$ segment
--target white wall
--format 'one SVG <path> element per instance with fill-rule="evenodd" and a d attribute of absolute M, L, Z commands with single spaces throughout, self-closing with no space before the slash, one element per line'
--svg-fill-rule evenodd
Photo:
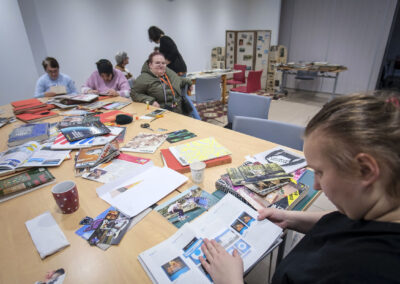
<path fill-rule="evenodd" d="M 336 92 L 344 94 L 352 92 L 370 90 L 375 88 L 382 60 L 396 5 L 396 0 L 351 0 L 333 0 L 329 1 L 313 0 L 283 0 L 282 8 L 279 43 L 288 47 L 288 61 L 327 61 L 334 64 L 341 64 L 347 66 L 349 70 L 340 74 Z M 288 76 L 287 87 L 327 92 L 331 92 L 334 80 L 330 79 L 319 79 L 309 82 L 294 80 L 294 76 Z"/>
<path fill-rule="evenodd" d="M 17 1 L 13 0 L 2 0 L 0 6 L 0 61 L 1 65 L 0 78 L 0 106 L 16 99 L 33 96 L 33 90 L 38 74 L 35 67 L 31 50 Z"/>
<path fill-rule="evenodd" d="M 116 0 L 112 1 L 104 0 L 18 0 L 28 36 L 31 50 L 25 50 L 34 56 L 34 67 L 38 70 L 39 74 L 44 73 L 40 64 L 45 56 L 53 56 L 57 58 L 60 64 L 61 72 L 68 74 L 75 80 L 77 86 L 81 86 L 96 67 L 95 62 L 101 58 L 106 58 L 114 62 L 114 55 L 121 50 L 125 50 L 131 57 L 130 63 L 127 67 L 134 75 L 138 77 L 142 65 L 154 47 L 154 43 L 150 43 L 148 39 L 147 30 L 151 25 L 159 26 L 165 33 L 173 38 L 187 63 L 188 71 L 195 71 L 210 67 L 210 57 L 211 49 L 216 46 L 225 46 L 225 29 L 272 29 L 272 44 L 276 44 L 279 29 L 280 7 L 281 0 L 176 0 L 172 1 L 164 0 Z M 33 91 L 25 97 L 33 96 L 34 83 L 30 82 L 27 88 Z M 6 52 L 9 57 L 14 56 L 14 51 L 10 49 Z M 16 34 L 24 31 L 16 30 Z M 34 82 L 38 75 L 34 74 Z M 12 100 L 2 101 L 3 104 Z M 0 10 L 7 10 L 0 6 Z"/>

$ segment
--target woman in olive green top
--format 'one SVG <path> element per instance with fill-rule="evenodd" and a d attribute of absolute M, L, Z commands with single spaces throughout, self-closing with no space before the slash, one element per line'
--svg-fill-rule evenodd
<path fill-rule="evenodd" d="M 167 109 L 182 114 L 182 98 L 181 89 L 187 85 L 191 86 L 192 83 L 190 79 L 183 78 L 179 76 L 173 71 L 166 67 L 165 57 L 159 52 L 154 52 L 150 54 L 149 58 L 142 67 L 141 75 L 136 80 L 130 94 L 133 101 L 146 103 L 147 102 L 153 106 Z"/>

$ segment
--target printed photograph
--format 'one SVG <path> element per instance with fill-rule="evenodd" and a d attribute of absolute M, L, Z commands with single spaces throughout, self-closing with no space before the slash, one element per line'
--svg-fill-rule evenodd
<path fill-rule="evenodd" d="M 248 214 L 249 213 L 243 212 L 239 217 L 238 219 L 242 221 L 242 222 L 248 226 L 250 226 L 253 221 L 254 223 L 255 219 Z"/>
<path fill-rule="evenodd" d="M 186 272 L 190 270 L 189 268 L 180 257 L 176 257 L 168 262 L 166 264 L 162 265 L 162 268 L 167 275 L 171 282 L 175 280 L 181 275 Z"/>
<path fill-rule="evenodd" d="M 232 228 L 240 234 L 243 235 L 246 230 L 248 229 L 241 221 L 237 220 L 231 225 Z"/>

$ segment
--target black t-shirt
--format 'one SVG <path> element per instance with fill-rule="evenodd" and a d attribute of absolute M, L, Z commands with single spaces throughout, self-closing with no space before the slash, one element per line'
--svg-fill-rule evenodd
<path fill-rule="evenodd" d="M 179 52 L 177 47 L 173 40 L 169 37 L 164 35 L 160 39 L 160 52 L 171 62 L 167 66 L 171 69 L 177 73 L 181 72 L 185 73 L 187 72 L 187 68 L 185 63 L 180 53 Z"/>
<path fill-rule="evenodd" d="M 400 283 L 400 223 L 395 223 L 371 221 L 354 221 L 339 212 L 324 215 L 280 264 L 276 270 L 272 283 Z"/>

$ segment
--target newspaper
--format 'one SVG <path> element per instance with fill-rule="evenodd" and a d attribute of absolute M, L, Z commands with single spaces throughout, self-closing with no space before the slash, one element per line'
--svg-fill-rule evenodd
<path fill-rule="evenodd" d="M 154 283 L 212 283 L 212 279 L 205 271 L 202 267 L 198 257 L 202 256 L 205 257 L 201 250 L 201 246 L 204 238 L 214 239 L 219 243 L 231 254 L 235 248 L 239 253 L 243 260 L 245 273 L 269 250 L 269 248 L 280 242 L 280 237 L 282 233 L 282 229 L 268 220 L 256 221 L 257 212 L 236 198 L 229 194 L 224 197 L 206 213 L 203 214 L 191 223 L 187 223 L 178 230 L 173 236 L 150 249 L 139 254 L 138 258 L 144 269 Z"/>

